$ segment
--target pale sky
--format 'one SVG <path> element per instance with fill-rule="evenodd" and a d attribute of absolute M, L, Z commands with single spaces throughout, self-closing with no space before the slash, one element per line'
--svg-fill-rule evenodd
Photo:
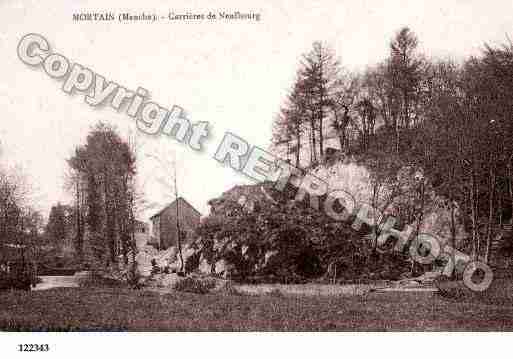
<path fill-rule="evenodd" d="M 136 132 L 133 120 L 123 112 L 118 113 L 108 106 L 97 110 L 84 103 L 84 94 L 68 95 L 61 90 L 62 82 L 51 78 L 40 68 L 31 68 L 20 61 L 16 54 L 17 43 L 27 33 L 39 33 L 49 41 L 51 49 L 119 84 L 133 90 L 140 86 L 150 91 L 151 100 L 169 108 L 175 104 L 185 108 L 192 122 L 209 121 L 213 133 L 204 153 L 197 153 L 170 138 L 139 136 L 142 152 L 175 152 L 178 159 L 180 193 L 204 214 L 208 211 L 207 201 L 238 183 L 251 182 L 215 161 L 213 155 L 225 132 L 233 132 L 252 144 L 266 148 L 269 144 L 272 121 L 293 81 L 300 56 L 317 40 L 324 40 L 333 47 L 345 67 L 361 69 L 387 57 L 389 40 L 401 26 L 409 26 L 418 36 L 424 53 L 428 56 L 459 58 L 478 53 L 484 42 L 503 43 L 513 32 L 513 2 L 509 0 L 493 1 L 310 1 L 306 2 L 280 1 L 129 1 L 125 0 L 107 1 L 40 1 L 0 0 L 0 51 L 2 62 L 0 69 L 0 135 L 4 160 L 20 165 L 36 188 L 35 205 L 46 213 L 56 201 L 69 202 L 70 196 L 64 188 L 65 161 L 77 145 L 83 143 L 90 127 L 101 121 L 113 124 L 125 135 L 130 131 Z M 142 12 L 174 13 L 220 11 L 260 12 L 261 22 L 248 21 L 129 23 L 109 22 L 72 22 L 74 12 Z M 154 178 L 158 172 L 153 166 L 141 160 L 137 165 L 149 200 L 163 204 L 168 201 L 161 186 Z"/>

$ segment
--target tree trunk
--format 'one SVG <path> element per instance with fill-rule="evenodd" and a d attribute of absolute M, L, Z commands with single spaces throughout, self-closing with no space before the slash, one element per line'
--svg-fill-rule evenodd
<path fill-rule="evenodd" d="M 476 207 L 475 178 L 474 169 L 472 166 L 471 179 L 470 198 L 471 206 L 471 210 L 472 232 L 472 239 L 473 255 L 473 259 L 476 260 L 479 258 L 479 239 L 477 233 L 477 218 Z"/>
<path fill-rule="evenodd" d="M 83 230 L 81 209 L 80 202 L 80 179 L 77 174 L 76 193 L 76 222 L 77 227 L 76 232 L 76 237 L 77 253 L 79 261 L 82 262 L 83 260 Z"/>
<path fill-rule="evenodd" d="M 300 159 L 301 141 L 301 135 L 300 126 L 298 122 L 296 125 L 297 148 L 296 146 L 296 167 L 299 168 L 300 166 Z"/>
<path fill-rule="evenodd" d="M 313 117 L 311 120 L 310 126 L 311 124 L 311 160 L 312 164 L 317 162 L 317 147 L 315 129 L 315 123 Z"/>
<path fill-rule="evenodd" d="M 323 126 L 323 118 L 324 116 L 322 108 L 322 101 L 324 100 L 321 100 L 321 105 L 320 103 L 321 109 L 320 107 L 319 124 L 319 142 L 320 152 L 320 156 L 321 160 L 323 158 L 324 150 L 324 145 Z"/>
<path fill-rule="evenodd" d="M 452 277 L 453 276 L 454 277 L 456 269 L 456 259 L 455 255 L 456 251 L 456 244 L 455 246 L 456 241 L 456 237 L 455 218 L 455 206 L 451 197 L 451 244 L 453 249 L 452 254 L 453 252 L 453 256 L 452 259 L 454 268 Z"/>
<path fill-rule="evenodd" d="M 115 229 L 115 222 L 114 217 L 113 208 L 109 194 L 109 182 L 106 175 L 104 177 L 104 185 L 105 217 L 105 231 L 104 229 L 105 239 L 108 244 L 109 254 L 108 258 L 110 263 L 117 263 L 116 256 Z"/>
<path fill-rule="evenodd" d="M 400 144 L 399 146 L 400 140 L 399 127 L 397 121 L 396 122 L 396 129 L 395 127 L 396 135 L 396 153 L 399 154 L 400 148 Z"/>
<path fill-rule="evenodd" d="M 510 201 L 510 206 L 511 216 L 513 219 L 513 172 L 512 174 L 513 157 L 510 157 L 508 165 L 508 186 Z"/>
<path fill-rule="evenodd" d="M 490 167 L 489 174 L 489 213 L 487 226 L 486 241 L 485 263 L 489 263 L 490 258 L 491 244 L 492 231 L 493 221 L 493 210 L 494 208 L 493 203 L 495 191 L 495 168 Z"/>

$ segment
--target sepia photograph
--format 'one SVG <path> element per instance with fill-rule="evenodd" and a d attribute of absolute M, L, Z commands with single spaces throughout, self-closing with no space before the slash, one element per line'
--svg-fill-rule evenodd
<path fill-rule="evenodd" d="M 452 355 L 478 357 L 477 339 L 498 332 L 506 341 L 513 328 L 513 2 L 504 0 L 490 1 L 290 1 L 70 1 L 0 0 L 0 327 L 0 355 L 9 357 L 29 352 L 46 352 L 55 357 L 96 353 L 134 357 L 144 355 L 200 357 L 209 356 L 317 356 L 340 355 L 328 348 L 347 345 L 346 356 L 398 355 L 397 345 L 410 339 L 414 349 L 404 349 L 405 358 L 417 350 L 428 357 L 427 340 L 434 341 L 442 354 L 450 346 Z M 499 355 L 501 347 L 481 341 L 483 355 Z M 384 332 L 395 332 L 393 346 Z"/>

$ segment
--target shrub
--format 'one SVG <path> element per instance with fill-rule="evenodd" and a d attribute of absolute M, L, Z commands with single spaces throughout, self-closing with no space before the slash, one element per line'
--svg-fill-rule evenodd
<path fill-rule="evenodd" d="M 151 262 L 152 267 L 151 272 L 152 275 L 161 273 L 162 272 L 160 267 L 157 264 L 157 263 L 156 259 L 152 259 Z"/>
<path fill-rule="evenodd" d="M 0 290 L 16 289 L 23 290 L 30 290 L 32 285 L 34 288 L 38 282 L 39 284 L 41 281 L 40 277 L 35 276 L 35 272 L 26 270 L 18 271 L 13 270 L 12 272 L 8 273 L 4 272 L 0 272 Z"/>
<path fill-rule="evenodd" d="M 284 295 L 280 289 L 276 288 L 275 288 L 265 294 L 271 297 L 284 297 Z"/>
<path fill-rule="evenodd" d="M 127 282 L 132 288 L 136 289 L 140 289 L 142 286 L 142 276 L 141 274 L 135 265 L 131 268 L 127 274 Z"/>
<path fill-rule="evenodd" d="M 187 277 L 180 280 L 174 285 L 174 289 L 178 291 L 199 294 L 208 294 L 211 290 L 215 288 L 216 284 L 215 280 L 204 280 L 196 278 L 191 277 Z"/>
<path fill-rule="evenodd" d="M 15 278 L 1 278 L 0 281 L 0 291 L 5 290 L 13 289 L 26 290 L 30 290 L 31 284 L 30 280 L 25 278 L 21 279 Z"/>
<path fill-rule="evenodd" d="M 460 300 L 466 297 L 472 297 L 474 293 L 470 289 L 466 287 L 463 281 L 456 280 L 452 280 L 448 277 L 446 275 L 442 275 L 434 280 L 434 284 L 437 288 L 439 290 L 439 294 L 444 297 Z"/>
<path fill-rule="evenodd" d="M 194 271 L 199 267 L 201 256 L 201 252 L 198 251 L 187 258 L 184 265 L 184 269 L 186 274 L 192 273 Z"/>

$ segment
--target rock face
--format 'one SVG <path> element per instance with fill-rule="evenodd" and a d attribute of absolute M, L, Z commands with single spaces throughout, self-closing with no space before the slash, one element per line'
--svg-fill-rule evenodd
<path fill-rule="evenodd" d="M 206 259 L 202 257 L 198 269 L 199 273 L 210 275 L 210 274 L 214 274 L 219 277 L 224 278 L 230 278 L 231 266 L 228 265 L 224 259 L 216 261 L 214 266 Z"/>
<path fill-rule="evenodd" d="M 250 213 L 261 208 L 265 208 L 265 204 L 269 202 L 274 203 L 276 202 L 269 192 L 269 189 L 273 187 L 273 183 L 264 183 L 266 184 L 244 185 L 236 186 L 225 192 L 220 197 L 210 200 L 209 204 L 211 207 L 211 214 L 221 213 L 226 211 L 225 205 L 231 202 L 236 203 L 242 207 L 246 211 Z"/>
<path fill-rule="evenodd" d="M 220 260 L 216 262 L 215 267 L 215 273 L 220 275 L 224 278 L 228 278 L 230 276 L 231 266 L 227 264 L 225 260 Z"/>
<path fill-rule="evenodd" d="M 277 275 L 282 278 L 290 274 L 288 268 L 294 268 L 295 274 L 309 279 L 328 271 L 332 260 L 331 253 L 325 253 L 322 260 L 312 255 L 312 247 L 286 244 L 291 238 L 299 243 L 314 242 L 311 238 L 322 238 L 328 243 L 334 240 L 331 230 L 323 231 L 324 218 L 318 218 L 319 213 L 311 213 L 302 210 L 300 204 L 294 201 L 296 189 L 287 187 L 279 193 L 270 182 L 254 185 L 236 186 L 210 202 L 212 215 L 203 219 L 198 233 L 205 229 L 204 237 L 189 245 L 185 245 L 182 252 L 186 273 L 196 271 L 206 274 L 216 274 L 227 278 L 236 272 L 222 258 L 236 264 L 240 274 Z M 404 165 L 393 178 L 381 179 L 381 172 L 375 173 L 374 167 L 348 159 L 341 160 L 339 152 L 332 151 L 333 163 L 310 169 L 310 173 L 325 181 L 330 189 L 342 189 L 354 197 L 355 204 L 370 203 L 378 208 L 385 208 L 383 215 L 414 228 L 418 228 L 421 233 L 428 233 L 441 239 L 441 246 L 451 229 L 450 223 L 453 205 L 448 206 L 443 198 L 438 196 L 417 168 Z M 363 262 L 368 252 L 361 240 L 362 233 L 356 233 L 344 224 L 336 228 L 348 239 L 347 252 L 358 254 L 336 261 L 335 278 L 340 278 L 343 272 L 347 273 L 348 279 L 360 276 L 365 279 L 378 279 L 397 280 L 408 265 L 402 252 L 380 257 L 378 263 L 369 270 L 353 270 L 349 268 L 369 266 Z M 422 223 L 407 223 L 404 218 L 405 209 L 417 209 L 417 195 L 420 182 L 426 191 Z M 246 228 L 258 234 L 258 238 L 266 238 L 271 244 L 248 251 L 244 235 L 238 235 Z M 175 250 L 171 255 L 159 255 L 160 260 L 156 259 L 159 266 L 167 264 L 171 269 L 179 270 L 181 263 Z M 274 227 L 282 228 L 288 225 L 288 232 L 280 236 L 272 235 L 274 228 L 268 223 L 274 223 L 277 217 L 280 222 Z M 465 236 L 462 223 L 458 223 L 456 233 L 458 238 Z M 254 221 L 243 222 L 247 217 Z M 237 223 L 233 218 L 243 219 Z M 239 223 L 249 223 L 246 227 Z M 254 230 L 252 223 L 258 224 Z M 256 243 L 250 232 L 249 236 Z"/>
<path fill-rule="evenodd" d="M 171 247 L 164 251 L 157 251 L 154 247 L 146 245 L 140 249 L 136 257 L 136 260 L 138 264 L 138 269 L 140 273 L 143 277 L 148 277 L 151 273 L 152 267 L 152 260 L 155 259 L 157 265 L 161 268 L 167 267 L 176 260 L 177 255 L 177 251 L 175 247 Z"/>
<path fill-rule="evenodd" d="M 159 251 L 151 246 L 144 246 L 139 252 L 136 257 L 139 273 L 144 277 L 149 277 L 153 268 L 152 261 L 154 260 L 157 267 L 163 270 L 167 268 L 170 273 L 180 271 L 181 263 L 178 252 L 177 247 L 171 247 L 164 251 Z M 217 261 L 214 267 L 202 254 L 200 248 L 193 244 L 186 244 L 182 250 L 182 255 L 184 264 L 184 268 L 188 273 L 197 272 L 205 274 L 215 274 L 225 277 L 229 275 L 229 267 L 224 260 Z M 212 273 L 212 268 L 215 271 Z"/>
<path fill-rule="evenodd" d="M 198 268 L 198 271 L 201 273 L 206 274 L 210 274 L 211 272 L 212 267 L 210 263 L 204 258 L 202 257 L 200 260 L 200 264 Z"/>
<path fill-rule="evenodd" d="M 185 267 L 187 267 L 191 260 L 193 256 L 197 255 L 198 251 L 190 245 L 185 245 L 182 249 L 182 255 L 184 266 Z M 168 264 L 171 270 L 179 271 L 181 266 L 181 262 L 178 251 L 176 247 L 170 247 L 169 250 L 173 249 L 174 256 L 172 262 L 171 260 Z M 193 267 L 197 267 L 196 265 L 192 265 Z M 189 266 L 191 265 L 190 263 Z"/>

